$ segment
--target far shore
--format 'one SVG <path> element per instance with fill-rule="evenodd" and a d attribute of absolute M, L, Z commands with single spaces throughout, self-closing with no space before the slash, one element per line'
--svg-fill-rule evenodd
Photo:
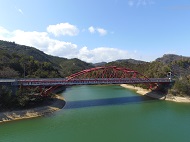
<path fill-rule="evenodd" d="M 52 104 L 45 106 L 32 108 L 30 109 L 22 110 L 10 111 L 4 112 L 0 112 L 0 123 L 13 121 L 18 120 L 25 119 L 34 118 L 47 115 L 48 114 L 50 114 L 61 109 L 65 106 L 65 102 L 63 97 L 56 95 L 52 103 Z"/>
<path fill-rule="evenodd" d="M 161 100 L 165 100 L 170 101 L 184 103 L 190 103 L 190 98 L 188 97 L 184 97 L 169 95 L 170 94 L 166 95 L 161 95 L 154 91 L 146 89 L 144 89 L 140 87 L 136 87 L 132 85 L 124 84 L 119 85 L 121 86 L 128 89 L 133 90 L 137 91 L 135 92 L 141 95 L 144 95 L 154 98 Z"/>

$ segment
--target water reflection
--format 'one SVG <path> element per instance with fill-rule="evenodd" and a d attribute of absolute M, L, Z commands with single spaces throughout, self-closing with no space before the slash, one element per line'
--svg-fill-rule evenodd
<path fill-rule="evenodd" d="M 88 100 L 72 101 L 66 101 L 66 105 L 65 105 L 64 109 L 70 109 L 79 108 L 90 107 L 99 106 L 116 105 L 125 104 L 134 103 L 138 103 L 150 101 L 155 101 L 158 99 L 151 98 L 147 96 L 129 96 L 131 97 L 126 97 L 112 98 L 100 99 L 92 100 Z"/>

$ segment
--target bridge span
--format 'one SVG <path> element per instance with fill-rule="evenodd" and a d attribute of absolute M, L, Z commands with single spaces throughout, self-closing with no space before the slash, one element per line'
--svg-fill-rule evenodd
<path fill-rule="evenodd" d="M 114 66 L 108 66 L 103 67 L 98 67 L 84 70 L 71 75 L 65 78 L 43 78 L 32 78 L 12 79 L 0 79 L 0 85 L 18 86 L 29 87 L 34 87 L 38 86 L 41 87 L 48 88 L 46 92 L 50 92 L 60 86 L 73 85 L 88 85 L 109 84 L 149 84 L 151 89 L 152 84 L 159 84 L 168 83 L 172 82 L 171 77 L 165 78 L 149 78 L 136 71 L 129 69 L 125 68 L 121 68 Z"/>

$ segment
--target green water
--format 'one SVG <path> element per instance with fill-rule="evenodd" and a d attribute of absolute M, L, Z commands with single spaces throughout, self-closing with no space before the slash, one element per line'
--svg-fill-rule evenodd
<path fill-rule="evenodd" d="M 145 99 L 133 92 L 119 86 L 75 86 L 70 88 L 69 88 L 62 94 L 68 103 L 69 104 L 75 102 L 83 103 L 83 101 L 88 102 L 89 100 L 97 102 L 95 106 L 77 106 L 63 109 L 50 116 L 43 117 L 34 119 L 17 121 L 13 122 L 0 124 L 0 142 L 66 142 L 133 142 L 133 141 L 137 142 L 141 141 L 148 142 L 159 142 L 163 141 L 170 142 L 190 142 L 190 104 L 184 104 L 153 100 L 149 100 Z M 119 104 L 117 99 L 117 104 L 114 103 L 114 99 L 119 98 L 126 99 L 126 102 L 122 102 Z M 102 104 L 98 102 L 104 100 Z"/>

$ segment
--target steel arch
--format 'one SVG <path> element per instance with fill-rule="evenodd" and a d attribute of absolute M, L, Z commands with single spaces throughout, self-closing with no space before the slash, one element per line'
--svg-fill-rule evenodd
<path fill-rule="evenodd" d="M 134 70 L 127 68 L 118 67 L 114 66 L 104 66 L 102 67 L 97 67 L 89 69 L 84 70 L 73 74 L 67 77 L 67 81 L 69 81 L 75 79 L 92 79 L 90 78 L 97 79 L 104 78 L 110 80 L 108 79 L 122 78 L 126 78 L 133 79 L 133 78 L 141 80 L 146 80 L 146 82 L 150 82 L 149 78 L 142 74 Z"/>

